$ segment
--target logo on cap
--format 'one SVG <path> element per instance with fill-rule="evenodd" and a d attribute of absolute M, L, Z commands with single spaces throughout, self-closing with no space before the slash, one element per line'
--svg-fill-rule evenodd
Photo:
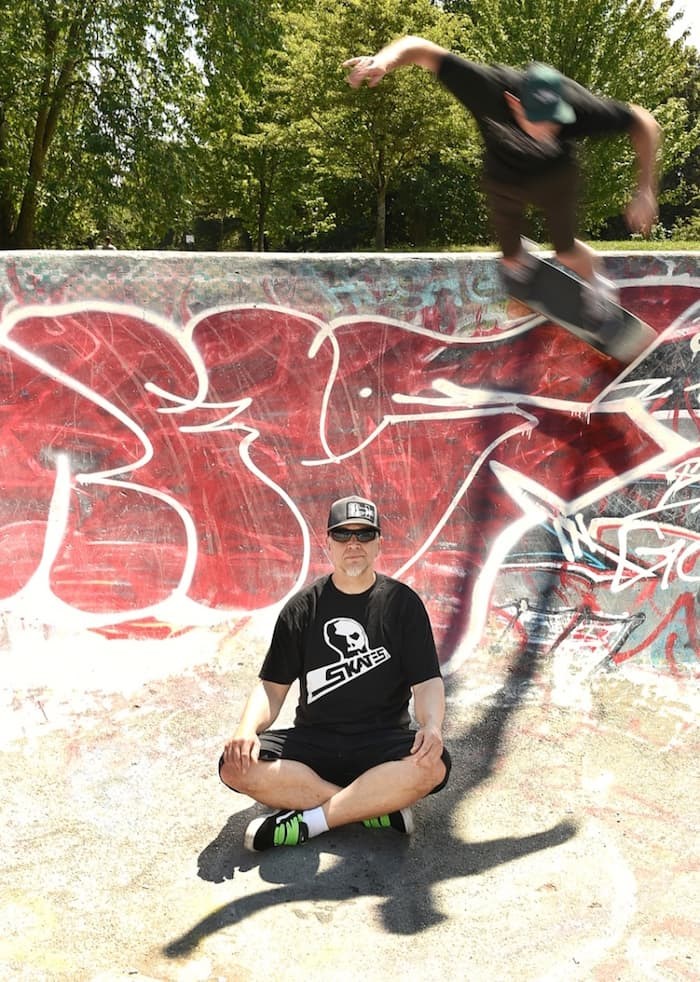
<path fill-rule="evenodd" d="M 376 510 L 371 503 L 353 500 L 350 500 L 347 504 L 346 512 L 347 516 L 347 520 L 354 519 L 365 519 L 372 522 L 376 522 Z"/>

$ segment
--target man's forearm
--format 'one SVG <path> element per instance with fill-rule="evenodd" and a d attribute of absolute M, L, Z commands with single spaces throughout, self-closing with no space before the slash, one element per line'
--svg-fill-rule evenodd
<path fill-rule="evenodd" d="M 441 731 L 444 722 L 445 706 L 444 685 L 441 677 L 435 677 L 413 687 L 414 707 L 414 713 L 417 721 L 421 727 L 434 727 Z"/>
<path fill-rule="evenodd" d="M 250 694 L 237 729 L 237 733 L 259 733 L 269 728 L 279 714 L 288 687 L 275 686 L 270 683 L 259 682 Z"/>
<path fill-rule="evenodd" d="M 398 67 L 410 65 L 417 65 L 437 74 L 442 58 L 447 53 L 445 49 L 426 39 L 414 36 L 405 36 L 391 43 L 379 51 L 374 57 L 374 61 L 379 63 L 386 71 L 390 71 Z"/>
<path fill-rule="evenodd" d="M 412 36 L 405 36 L 387 45 L 375 55 L 354 57 L 343 62 L 343 67 L 350 69 L 346 80 L 351 87 L 359 89 L 365 82 L 371 88 L 376 87 L 387 73 L 400 66 L 417 65 L 437 74 L 443 58 L 447 53 L 446 49 L 423 38 Z"/>
<path fill-rule="evenodd" d="M 655 195 L 657 191 L 658 177 L 658 158 L 661 139 L 661 128 L 651 113 L 639 106 L 632 106 L 634 120 L 629 135 L 636 154 L 638 171 L 638 184 L 641 191 L 651 191 Z"/>

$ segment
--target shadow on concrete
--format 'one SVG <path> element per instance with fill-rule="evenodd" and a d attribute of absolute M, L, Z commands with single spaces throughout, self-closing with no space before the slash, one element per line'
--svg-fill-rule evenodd
<path fill-rule="evenodd" d="M 537 658 L 524 647 L 492 703 L 471 725 L 446 739 L 454 761 L 449 785 L 437 795 L 423 800 L 415 810 L 417 833 L 411 839 L 390 832 L 366 830 L 358 825 L 335 829 L 297 849 L 281 849 L 255 855 L 242 850 L 244 827 L 261 810 L 256 806 L 235 814 L 199 856 L 199 877 L 218 884 L 256 867 L 262 881 L 273 885 L 268 889 L 241 897 L 219 908 L 163 948 L 165 956 L 176 959 L 190 953 L 205 937 L 242 921 L 263 909 L 279 905 L 314 903 L 316 916 L 323 917 L 323 905 L 370 897 L 381 900 L 380 915 L 386 932 L 412 936 L 446 919 L 438 906 L 433 888 L 450 880 L 478 874 L 531 853 L 563 844 L 576 834 L 576 825 L 565 820 L 544 831 L 521 837 L 505 837 L 477 843 L 464 842 L 458 835 L 457 822 L 449 823 L 466 797 L 490 777 L 502 750 L 508 721 L 520 704 L 533 677 Z"/>

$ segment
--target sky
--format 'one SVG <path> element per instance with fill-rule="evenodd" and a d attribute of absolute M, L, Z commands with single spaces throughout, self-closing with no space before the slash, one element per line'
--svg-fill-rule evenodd
<path fill-rule="evenodd" d="M 676 0 L 673 7 L 674 12 L 679 11 L 683 12 L 683 19 L 674 27 L 674 36 L 676 36 L 685 29 L 689 29 L 691 33 L 688 41 L 700 50 L 700 3 L 696 0 Z"/>

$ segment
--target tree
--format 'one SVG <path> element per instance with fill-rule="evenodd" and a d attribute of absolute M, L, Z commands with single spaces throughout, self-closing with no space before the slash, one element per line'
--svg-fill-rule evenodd
<path fill-rule="evenodd" d="M 397 36 L 408 33 L 419 33 L 449 47 L 459 30 L 455 19 L 427 0 L 319 0 L 311 14 L 299 12 L 291 18 L 284 46 L 289 60 L 289 98 L 302 131 L 317 160 L 321 174 L 350 182 L 358 178 L 373 192 L 375 220 L 374 247 L 384 249 L 387 238 L 387 196 L 405 177 L 444 151 L 459 156 L 464 167 L 474 167 L 477 151 L 474 126 L 434 80 L 419 68 L 404 69 L 387 77 L 376 90 L 349 90 L 340 67 L 342 61 L 355 54 L 373 52 Z"/>
<path fill-rule="evenodd" d="M 427 72 L 414 67 L 393 73 L 375 90 L 350 90 L 340 64 L 352 54 L 372 52 L 402 33 L 421 34 L 471 58 L 523 64 L 534 58 L 550 62 L 600 93 L 640 103 L 655 112 L 665 131 L 665 200 L 670 223 L 680 224 L 697 201 L 697 63 L 682 40 L 672 43 L 666 33 L 674 17 L 668 0 L 580 0 L 573 5 L 553 0 L 206 0 L 0 0 L 0 248 L 80 245 L 99 233 L 109 233 L 120 246 L 178 246 L 196 219 L 231 234 L 230 244 L 296 249 L 323 244 L 346 249 L 369 244 L 484 241 L 486 225 L 478 184 L 481 143 L 470 117 Z M 631 187 L 633 156 L 627 140 L 595 142 L 581 153 L 586 179 L 584 229 L 594 233 L 621 210 Z"/>
<path fill-rule="evenodd" d="M 184 117 L 181 95 L 189 86 L 196 88 L 196 73 L 187 56 L 190 40 L 191 15 L 184 0 L 0 0 L 0 14 L 3 26 L 0 65 L 0 248 L 32 248 L 42 209 L 65 214 L 77 203 L 71 190 L 100 190 L 107 202 L 132 181 L 147 148 L 151 150 L 151 161 L 156 161 L 163 141 L 178 139 Z"/>
<path fill-rule="evenodd" d="M 242 235 L 260 251 L 271 243 L 279 247 L 293 234 L 312 235 L 329 224 L 326 205 L 316 192 L 311 155 L 300 136 L 286 90 L 283 41 L 288 15 L 302 5 L 294 0 L 252 0 L 237 7 L 235 17 L 227 0 L 210 0 L 197 4 L 198 24 L 197 50 L 206 81 L 205 98 L 198 116 L 200 177 L 198 198 L 202 215 L 222 221 L 235 216 L 238 237 Z"/>
<path fill-rule="evenodd" d="M 686 157 L 676 153 L 677 165 L 666 168 L 663 186 L 663 204 L 660 210 L 660 231 L 664 234 L 671 229 L 674 238 L 700 239 L 700 142 L 697 138 L 696 126 L 691 122 L 700 119 L 700 55 L 696 49 L 691 49 L 693 68 L 686 89 L 682 92 L 680 104 L 688 120 L 682 131 L 690 150 Z"/>
<path fill-rule="evenodd" d="M 276 3 L 249 3 L 246 15 L 206 32 L 207 99 L 202 116 L 202 150 L 208 174 L 203 183 L 201 201 L 206 215 L 235 215 L 252 247 L 262 251 L 271 245 L 280 249 L 291 235 L 310 236 L 329 224 L 326 205 L 316 190 L 311 155 L 302 138 L 288 96 L 283 41 L 288 14 L 299 5 L 289 0 Z"/>

